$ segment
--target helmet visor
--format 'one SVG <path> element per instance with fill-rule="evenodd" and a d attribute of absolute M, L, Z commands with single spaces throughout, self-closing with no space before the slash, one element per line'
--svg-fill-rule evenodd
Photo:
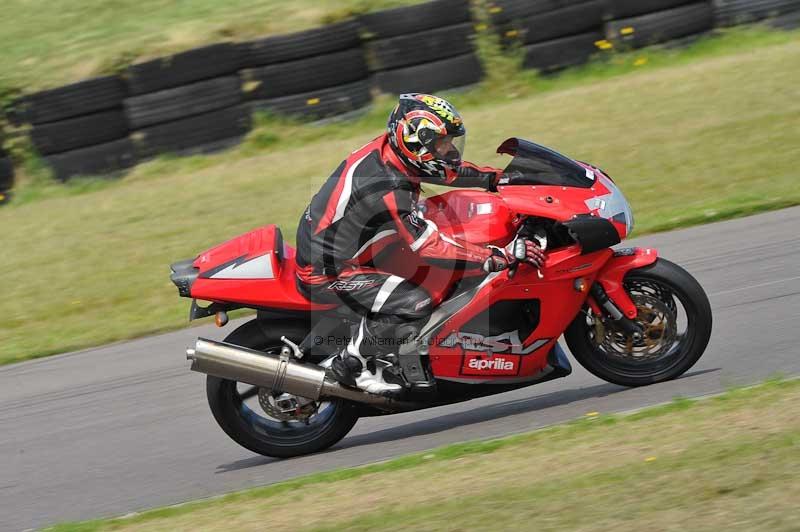
<path fill-rule="evenodd" d="M 465 135 L 454 136 L 452 135 L 440 136 L 434 140 L 432 152 L 436 158 L 451 163 L 460 163 L 464 155 L 465 143 Z"/>

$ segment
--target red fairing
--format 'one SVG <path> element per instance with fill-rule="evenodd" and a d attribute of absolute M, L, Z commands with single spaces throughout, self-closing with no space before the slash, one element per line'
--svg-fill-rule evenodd
<path fill-rule="evenodd" d="M 234 303 L 256 308 L 278 308 L 294 310 L 323 310 L 333 306 L 313 303 L 296 291 L 294 249 L 277 239 L 276 225 L 268 225 L 234 238 L 199 255 L 193 265 L 199 269 L 199 274 L 191 289 L 191 297 L 201 300 Z"/>
<path fill-rule="evenodd" d="M 269 225 L 248 232 L 218 245 L 200 254 L 192 264 L 199 269 L 201 275 L 232 260 L 242 257 L 251 258 L 275 251 L 277 236 L 277 226 Z M 277 258 L 272 256 L 272 266 L 277 268 Z"/>
<path fill-rule="evenodd" d="M 580 214 L 591 214 L 600 217 L 604 198 L 611 194 L 615 187 L 612 181 L 600 171 L 586 164 L 578 163 L 595 175 L 595 184 L 589 188 L 585 188 L 539 185 L 519 185 L 499 186 L 498 191 L 509 210 L 515 213 L 530 215 L 565 222 Z M 623 223 L 609 219 L 619 234 L 621 241 L 627 237 L 627 226 Z"/>
<path fill-rule="evenodd" d="M 425 217 L 435 223 L 441 232 L 474 244 L 503 246 L 508 243 L 515 233 L 521 221 L 521 217 L 516 217 L 503 199 L 494 194 L 475 190 L 454 190 L 427 199 L 425 203 Z"/>
<path fill-rule="evenodd" d="M 470 302 L 448 320 L 431 340 L 430 357 L 433 372 L 439 378 L 461 382 L 510 381 L 534 380 L 547 366 L 547 354 L 586 300 L 586 293 L 575 289 L 576 279 L 582 279 L 589 286 L 613 253 L 609 248 L 582 256 L 579 246 L 575 245 L 550 252 L 540 280 L 535 269 L 528 265 L 522 265 L 511 280 L 505 271 L 490 278 Z M 493 346 L 486 345 L 481 349 L 470 343 L 470 329 L 466 324 L 489 309 L 495 304 L 507 300 L 538 300 L 542 310 L 538 324 L 528 337 L 522 338 L 510 329 L 500 343 Z M 479 356 L 495 363 L 488 365 L 473 361 Z"/>
<path fill-rule="evenodd" d="M 630 319 L 636 318 L 637 310 L 633 302 L 624 288 L 623 281 L 626 274 L 631 270 L 644 267 L 654 263 L 658 257 L 658 250 L 651 248 L 632 248 L 632 254 L 613 256 L 599 273 L 597 279 L 601 284 L 609 297 L 623 312 Z M 595 311 L 599 310 L 595 302 Z"/>

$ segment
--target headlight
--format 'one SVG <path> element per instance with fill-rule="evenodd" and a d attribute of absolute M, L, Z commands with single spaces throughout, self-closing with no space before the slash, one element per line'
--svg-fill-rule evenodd
<path fill-rule="evenodd" d="M 626 236 L 630 235 L 633 230 L 634 224 L 634 217 L 629 203 L 621 191 L 614 183 L 611 179 L 597 173 L 598 180 L 609 192 L 603 195 L 594 197 L 586 201 L 587 207 L 591 210 L 597 210 L 600 216 L 609 220 L 625 224 L 626 228 Z"/>

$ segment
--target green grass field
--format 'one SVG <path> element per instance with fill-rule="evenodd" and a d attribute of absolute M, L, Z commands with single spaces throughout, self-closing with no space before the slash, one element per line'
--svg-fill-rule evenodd
<path fill-rule="evenodd" d="M 55 2 L 43 0 L 3 0 L 0 21 L 0 88 L 15 88 L 29 91 L 56 86 L 100 74 L 112 73 L 116 68 L 140 59 L 155 57 L 209 43 L 225 40 L 244 40 L 265 35 L 302 30 L 350 14 L 415 3 L 415 0 L 157 0 L 59 0 Z"/>
<path fill-rule="evenodd" d="M 0 364 L 185 326 L 189 300 L 179 298 L 168 278 L 168 265 L 261 224 L 278 223 L 291 241 L 297 220 L 312 194 L 346 154 L 381 132 L 381 124 L 392 103 L 383 99 L 372 113 L 353 123 L 317 127 L 267 122 L 240 148 L 215 156 L 160 160 L 139 166 L 122 181 L 77 180 L 71 186 L 23 182 L 20 201 L 0 210 L 3 283 Z M 493 149 L 508 136 L 521 136 L 548 144 L 572 156 L 598 164 L 615 177 L 634 206 L 638 234 L 800 203 L 797 163 L 800 153 L 800 33 L 766 37 L 746 38 L 736 34 L 723 46 L 701 43 L 698 48 L 662 55 L 645 51 L 621 59 L 649 59 L 649 63 L 628 73 L 626 65 L 597 65 L 539 85 L 494 85 L 492 80 L 475 91 L 453 95 L 469 126 L 468 159 L 500 166 L 504 161 Z"/>
<path fill-rule="evenodd" d="M 263 530 L 266 526 L 278 530 L 419 530 L 442 531 L 484 530 L 591 531 L 709 531 L 796 530 L 800 517 L 800 459 L 800 381 L 772 381 L 754 388 L 734 390 L 704 401 L 682 400 L 629 415 L 605 415 L 589 412 L 582 420 L 500 440 L 463 443 L 370 466 L 340 470 L 228 495 L 219 499 L 156 510 L 126 518 L 56 526 L 55 532 L 124 531 Z"/>

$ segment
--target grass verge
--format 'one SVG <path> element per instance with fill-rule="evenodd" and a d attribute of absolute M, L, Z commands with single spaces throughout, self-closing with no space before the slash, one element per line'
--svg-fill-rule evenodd
<path fill-rule="evenodd" d="M 800 381 L 772 380 L 756 387 L 733 390 L 703 401 L 677 399 L 669 404 L 626 415 L 599 415 L 591 413 L 573 422 L 503 439 L 457 444 L 364 467 L 339 470 L 178 506 L 148 511 L 132 517 L 61 525 L 52 529 L 58 532 L 109 530 L 140 531 L 221 530 L 261 530 L 266 522 L 271 528 L 298 530 L 494 530 L 756 530 L 794 530 L 800 517 L 800 485 L 796 481 L 800 472 Z"/>
<path fill-rule="evenodd" d="M 178 298 L 168 279 L 168 263 L 194 255 L 214 244 L 265 223 L 279 223 L 289 240 L 308 200 L 345 155 L 381 132 L 381 123 L 391 103 L 383 99 L 372 112 L 354 123 L 314 127 L 267 120 L 241 148 L 213 156 L 158 160 L 138 167 L 124 180 L 107 185 L 91 179 L 66 187 L 31 187 L 28 200 L 24 186 L 18 191 L 23 201 L 1 210 L 4 282 L 0 313 L 4 316 L 0 363 L 22 360 L 184 326 L 188 301 Z M 453 95 L 470 126 L 468 159 L 489 164 L 506 164 L 493 148 L 508 136 L 528 137 L 605 168 L 622 186 L 637 214 L 638 234 L 800 203 L 797 162 L 800 152 L 800 33 L 765 34 L 744 32 L 680 52 L 642 52 L 620 55 L 619 75 L 608 77 L 598 65 L 560 79 L 541 81 L 543 90 L 511 79 L 502 93 L 491 82 L 475 91 Z M 652 58 L 638 67 L 632 65 L 646 56 Z"/>

